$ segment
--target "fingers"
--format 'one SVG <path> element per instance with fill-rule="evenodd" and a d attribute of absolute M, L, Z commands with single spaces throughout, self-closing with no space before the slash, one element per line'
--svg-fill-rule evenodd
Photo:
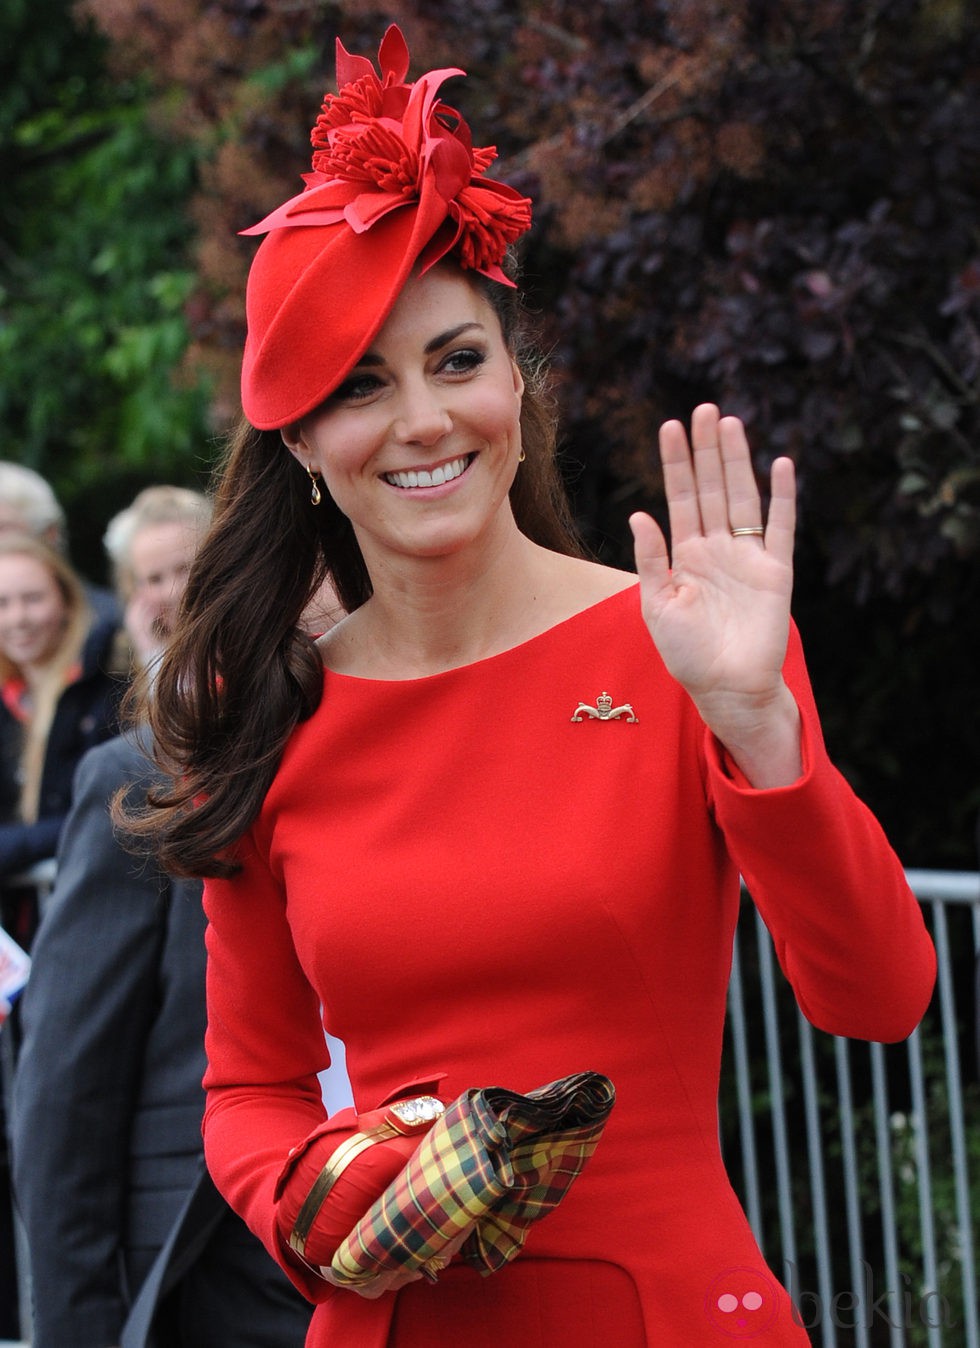
<path fill-rule="evenodd" d="M 793 461 L 787 457 L 780 457 L 773 462 L 770 478 L 771 494 L 766 526 L 765 543 L 767 551 L 773 552 L 783 561 L 791 566 L 793 554 L 796 519 L 796 492 L 795 469 Z"/>
<path fill-rule="evenodd" d="M 349 1290 L 368 1300 L 375 1300 L 412 1282 L 421 1281 L 424 1276 L 420 1271 L 388 1270 L 377 1273 L 367 1281 L 359 1284 L 351 1284 L 337 1278 L 330 1266 L 320 1266 L 319 1271 L 324 1280 L 340 1290 Z"/>
<path fill-rule="evenodd" d="M 634 538 L 634 550 L 637 574 L 641 581 L 661 584 L 668 576 L 669 564 L 667 545 L 661 530 L 649 514 L 637 512 L 629 516 L 629 524 Z"/>
<path fill-rule="evenodd" d="M 687 538 L 763 526 L 762 505 L 748 442 L 741 419 L 730 416 L 722 417 L 714 404 L 700 404 L 692 415 L 690 445 L 683 423 L 674 419 L 663 424 L 660 433 L 660 453 L 669 515 L 672 545 L 676 546 Z M 795 482 L 792 462 L 787 459 L 774 463 L 769 525 L 774 527 L 781 540 L 792 539 L 795 522 Z"/>
<path fill-rule="evenodd" d="M 724 530 L 759 526 L 763 523 L 760 496 L 752 463 L 750 450 L 742 422 L 736 417 L 721 418 L 718 430 L 719 451 L 722 462 L 726 493 L 725 511 L 717 526 Z"/>
<path fill-rule="evenodd" d="M 660 452 L 672 539 L 675 545 L 686 538 L 729 530 L 729 489 L 728 472 L 737 469 L 740 455 L 748 450 L 737 418 L 721 418 L 715 404 L 700 404 L 692 415 L 690 449 L 684 425 L 676 420 L 666 422 L 660 431 Z M 738 496 L 745 495 L 746 485 L 743 473 L 737 485 Z"/>
<path fill-rule="evenodd" d="M 660 453 L 672 540 L 701 533 L 701 516 L 697 485 L 685 429 L 680 421 L 667 421 L 661 428 L 659 438 Z"/>
<path fill-rule="evenodd" d="M 715 404 L 700 404 L 692 415 L 690 451 L 685 430 L 681 421 L 669 421 L 661 428 L 660 449 L 673 538 L 725 530 L 730 527 L 730 503 L 733 490 L 737 500 L 750 499 L 755 486 L 744 432 L 737 418 L 722 418 Z"/>
<path fill-rule="evenodd" d="M 695 408 L 692 416 L 691 435 L 693 466 L 703 532 L 707 534 L 728 529 L 728 491 L 721 445 L 722 426 L 735 420 L 731 418 L 722 419 L 715 404 L 703 404 Z M 729 446 L 729 455 L 735 451 Z"/>

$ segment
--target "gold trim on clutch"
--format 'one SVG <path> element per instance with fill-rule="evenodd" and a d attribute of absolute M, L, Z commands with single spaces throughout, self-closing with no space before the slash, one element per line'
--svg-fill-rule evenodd
<path fill-rule="evenodd" d="M 420 1096 L 394 1102 L 389 1106 L 385 1119 L 374 1128 L 352 1134 L 332 1152 L 304 1200 L 288 1239 L 289 1247 L 305 1261 L 305 1248 L 313 1222 L 334 1185 L 351 1163 L 360 1155 L 378 1142 L 400 1136 L 406 1136 L 427 1127 L 444 1112 L 444 1104 L 435 1096 Z"/>

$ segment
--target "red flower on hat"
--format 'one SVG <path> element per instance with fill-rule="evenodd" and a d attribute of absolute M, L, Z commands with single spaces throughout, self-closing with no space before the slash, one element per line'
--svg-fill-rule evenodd
<path fill-rule="evenodd" d="M 370 60 L 347 53 L 341 41 L 337 40 L 337 76 L 338 94 L 325 94 L 320 115 L 311 132 L 311 142 L 316 150 L 329 150 L 329 136 L 331 131 L 359 120 L 363 121 L 384 116 L 399 119 L 403 114 L 412 87 L 405 83 L 410 58 L 406 41 L 396 25 L 391 25 L 385 34 L 379 48 L 380 80 Z M 316 172 L 324 167 L 317 153 L 313 155 L 313 168 Z"/>
<path fill-rule="evenodd" d="M 390 25 L 379 47 L 380 77 L 368 59 L 352 55 L 337 40 L 337 94 L 327 94 L 310 138 L 314 148 L 311 173 L 303 175 L 307 187 L 244 234 L 257 234 L 284 227 L 330 225 L 345 221 L 355 233 L 364 233 L 387 214 L 435 195 L 445 203 L 444 221 L 420 255 L 423 271 L 454 249 L 461 265 L 510 285 L 499 266 L 508 246 L 528 229 L 531 219 L 531 202 L 506 184 L 486 178 L 486 171 L 496 157 L 495 147 L 473 148 L 469 127 L 460 114 L 440 101 L 437 90 L 448 77 L 465 73 L 455 67 L 428 72 L 411 85 L 404 81 L 409 67 L 409 49 L 397 25 Z"/>

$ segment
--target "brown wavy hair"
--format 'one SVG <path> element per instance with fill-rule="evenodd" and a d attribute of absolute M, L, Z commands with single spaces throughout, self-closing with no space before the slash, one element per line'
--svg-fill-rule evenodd
<path fill-rule="evenodd" d="M 299 626 L 304 607 L 328 575 L 345 610 L 351 612 L 371 597 L 371 582 L 351 525 L 324 490 L 321 506 L 311 509 L 309 478 L 285 447 L 278 430 L 259 431 L 243 420 L 234 432 L 216 476 L 213 524 L 195 559 L 183 598 L 177 631 L 139 711 L 151 730 L 155 756 L 167 775 L 169 785 L 152 793 L 144 811 L 126 814 L 117 801 L 116 817 L 137 845 L 150 843 L 168 873 L 195 876 L 234 873 L 234 845 L 257 815 L 293 728 L 316 710 L 322 694 L 323 664 L 312 640 Z M 520 420 L 525 456 L 509 494 L 517 525 L 533 541 L 564 554 L 583 555 L 557 465 L 555 416 L 545 368 L 534 342 L 530 320 L 516 290 L 473 279 L 499 316 L 505 340 L 526 381 Z"/>

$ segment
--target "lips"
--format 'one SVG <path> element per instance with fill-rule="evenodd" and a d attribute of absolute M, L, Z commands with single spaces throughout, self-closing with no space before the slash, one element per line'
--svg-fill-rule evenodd
<path fill-rule="evenodd" d="M 31 630 L 16 630 L 5 633 L 7 642 L 12 645 L 19 647 L 30 646 L 36 643 L 38 639 L 38 634 Z"/>
<path fill-rule="evenodd" d="M 22 659 L 29 658 L 34 655 L 39 647 L 43 647 L 45 640 L 44 634 L 37 634 L 33 632 L 7 632 L 3 639 L 8 650 L 15 659 Z"/>
<path fill-rule="evenodd" d="M 431 469 L 408 470 L 383 474 L 383 479 L 391 485 L 407 490 L 440 486 L 461 476 L 469 466 L 474 456 L 469 455 L 454 459 Z"/>

